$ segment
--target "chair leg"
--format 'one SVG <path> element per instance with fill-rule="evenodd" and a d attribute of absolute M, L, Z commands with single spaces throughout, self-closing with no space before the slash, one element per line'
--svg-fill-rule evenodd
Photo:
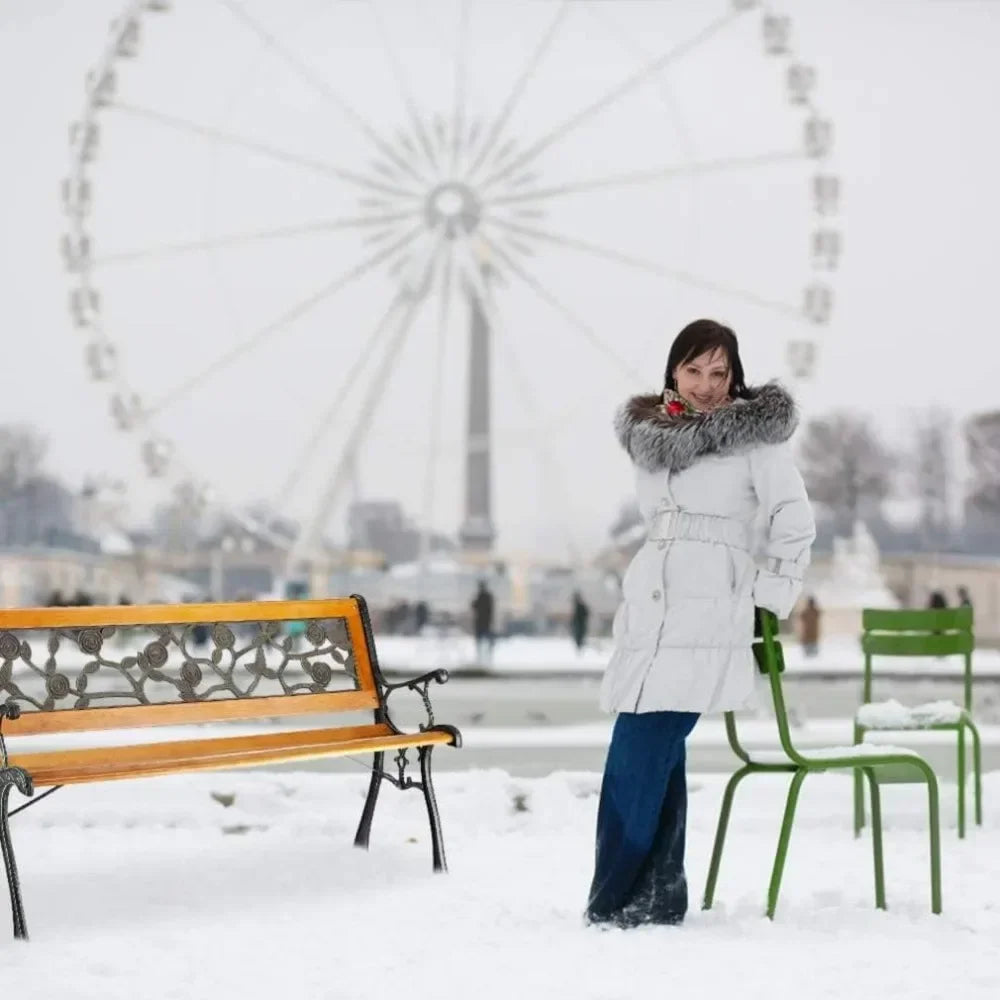
<path fill-rule="evenodd" d="M 789 789 L 776 853 L 768 892 L 767 913 L 768 918 L 773 919 L 776 908 L 785 861 L 798 798 L 801 786 L 808 772 L 804 769 L 799 769 L 793 775 Z"/>
<path fill-rule="evenodd" d="M 428 814 L 431 832 L 434 871 L 446 872 L 447 868 L 439 813 L 433 788 L 431 772 L 431 756 L 434 746 L 421 746 L 418 750 L 421 774 L 421 784 Z"/>
<path fill-rule="evenodd" d="M 384 751 L 375 751 L 371 777 L 368 792 L 354 842 L 355 846 L 364 849 L 368 849 L 372 822 L 379 792 L 384 775 Z"/>
<path fill-rule="evenodd" d="M 10 793 L 15 784 L 8 775 L 15 768 L 4 768 L 0 773 L 0 846 L 9 889 L 14 939 L 28 940 L 28 935 L 15 856 L 8 823 L 8 807 Z M 17 787 L 23 791 L 19 781 Z"/>
<path fill-rule="evenodd" d="M 928 813 L 932 912 L 939 915 L 942 911 L 941 884 L 939 791 L 937 777 L 930 765 L 921 760 L 917 766 L 924 775 L 928 790 Z"/>
<path fill-rule="evenodd" d="M 852 771 L 853 786 L 854 836 L 858 839 L 865 824 L 865 813 L 863 777 L 857 768 Z M 859 745 L 864 740 L 864 734 L 860 727 L 855 724 L 854 731 L 854 744 Z"/>
<path fill-rule="evenodd" d="M 865 767 L 863 771 L 868 781 L 870 790 L 872 825 L 872 837 L 876 907 L 880 909 L 887 909 L 885 894 L 884 863 L 880 790 L 875 769 L 871 767 Z"/>
<path fill-rule="evenodd" d="M 968 721 L 967 726 L 972 737 L 973 759 L 974 799 L 974 818 L 977 826 L 982 826 L 982 776 L 981 743 L 979 732 L 974 723 Z"/>
<path fill-rule="evenodd" d="M 702 910 L 708 910 L 712 906 L 730 814 L 736 789 L 743 778 L 752 772 L 751 768 L 744 766 L 731 776 L 725 788 L 717 826 L 702 905 Z"/>
<path fill-rule="evenodd" d="M 964 723 L 960 723 L 957 729 L 957 781 L 958 803 L 957 817 L 958 827 L 958 835 L 960 839 L 965 838 L 966 826 L 966 775 L 967 767 L 966 763 Z"/>

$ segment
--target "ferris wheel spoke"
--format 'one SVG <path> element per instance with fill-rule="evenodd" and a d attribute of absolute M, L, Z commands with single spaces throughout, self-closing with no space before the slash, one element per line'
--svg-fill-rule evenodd
<path fill-rule="evenodd" d="M 636 171 L 491 197 L 487 201 L 487 205 L 499 205 L 534 201 L 572 194 L 654 183 L 659 181 L 747 168 L 753 168 L 788 162 L 803 161 L 807 158 L 805 152 L 790 150 L 743 157 L 733 157 Z"/>
<path fill-rule="evenodd" d="M 181 242 L 102 255 L 93 259 L 94 266 L 103 266 L 174 255 L 249 245 L 263 241 L 319 234 L 348 229 L 374 228 L 414 218 L 417 212 L 403 212 L 392 214 L 320 221 L 314 223 L 261 230 L 196 241 Z"/>
<path fill-rule="evenodd" d="M 450 170 L 453 177 L 457 174 L 461 139 L 464 131 L 466 77 L 465 48 L 467 40 L 469 13 L 468 0 L 460 0 L 456 38 L 454 64 L 454 97 Z"/>
<path fill-rule="evenodd" d="M 435 485 L 441 445 L 441 421 L 444 371 L 447 343 L 447 334 L 451 309 L 454 256 L 453 246 L 450 242 L 443 252 L 441 263 L 441 294 L 438 312 L 430 413 L 430 450 L 425 476 L 423 504 L 423 520 L 421 536 L 421 561 L 426 562 L 430 547 L 435 496 Z"/>
<path fill-rule="evenodd" d="M 528 164 L 548 148 L 586 122 L 638 88 L 650 78 L 703 44 L 742 14 L 743 10 L 734 10 L 717 18 L 699 32 L 649 62 L 639 70 L 599 98 L 552 129 L 503 167 L 488 177 L 483 183 L 484 188 L 488 188 Z"/>
<path fill-rule="evenodd" d="M 639 257 L 586 241 L 537 228 L 492 218 L 491 222 L 503 228 L 568 248 L 617 262 L 633 269 L 652 273 L 669 278 L 679 283 L 722 294 L 788 316 L 801 318 L 801 309 L 785 302 L 767 299 L 755 293 L 680 270 L 669 268 L 655 261 Z"/>
<path fill-rule="evenodd" d="M 270 50 L 335 107 L 373 143 L 378 150 L 399 168 L 421 183 L 426 182 L 406 158 L 399 155 L 371 126 L 363 115 L 345 101 L 328 83 L 294 53 L 286 47 L 266 28 L 246 11 L 245 6 L 230 0 L 219 0 L 231 13 L 261 39 Z"/>
<path fill-rule="evenodd" d="M 411 190 L 394 186 L 343 168 L 331 163 L 301 156 L 257 140 L 233 134 L 180 117 L 120 101 L 112 101 L 108 106 L 129 114 L 224 145 L 244 149 L 286 164 L 297 166 L 322 174 L 340 179 L 371 190 L 401 198 L 412 199 L 420 196 Z"/>
<path fill-rule="evenodd" d="M 563 0 L 544 34 L 517 78 L 510 92 L 503 103 L 500 111 L 488 131 L 481 148 L 466 173 L 466 179 L 470 179 L 481 167 L 495 147 L 528 82 L 549 49 L 569 9 L 569 0 Z"/>
<path fill-rule="evenodd" d="M 418 142 L 431 169 L 436 172 L 440 169 L 433 143 L 427 126 L 417 106 L 397 52 L 391 41 L 379 8 L 375 0 L 371 0 L 370 4 L 384 53 L 395 80 Z M 421 177 L 421 182 L 426 183 L 425 179 Z"/>
<path fill-rule="evenodd" d="M 391 321 L 404 301 L 404 297 L 401 293 L 395 297 L 365 341 L 363 350 L 359 354 L 332 394 L 331 403 L 324 411 L 300 452 L 290 472 L 274 496 L 273 503 L 276 509 L 284 509 L 308 468 L 317 449 L 325 436 L 329 434 L 352 387 L 356 385 L 366 364 L 371 360 L 381 340 L 390 326 Z"/>
<path fill-rule="evenodd" d="M 440 251 L 442 236 L 440 231 L 426 260 L 418 289 L 404 292 L 407 304 L 383 354 L 378 370 L 373 377 L 354 424 L 348 433 L 339 463 L 334 469 L 323 491 L 306 528 L 299 533 L 288 555 L 287 569 L 294 572 L 306 551 L 318 545 L 324 527 L 348 480 L 378 404 L 384 397 L 385 389 L 401 353 L 401 347 L 427 295 L 427 288 L 434 264 Z"/>
<path fill-rule="evenodd" d="M 583 5 L 584 9 L 595 21 L 599 21 L 603 30 L 611 34 L 629 57 L 642 61 L 648 60 L 650 54 L 643 50 L 636 40 L 625 31 L 621 24 L 611 17 L 603 5 L 588 4 Z M 669 74 L 661 74 L 658 80 L 658 91 L 680 140 L 681 151 L 685 154 L 688 161 L 693 159 L 694 141 L 690 129 L 685 121 L 676 97 L 668 82 Z"/>
<path fill-rule="evenodd" d="M 205 368 L 189 377 L 150 406 L 146 412 L 150 417 L 175 404 L 210 379 L 258 347 L 269 338 L 301 318 L 329 298 L 359 279 L 402 249 L 424 231 L 424 226 L 418 225 L 392 244 L 382 249 L 306 298 L 217 358 Z"/>
<path fill-rule="evenodd" d="M 509 269 L 567 321 L 572 326 L 578 330 L 592 347 L 602 354 L 624 375 L 631 381 L 643 381 L 641 374 L 628 363 L 623 360 L 615 350 L 611 348 L 591 326 L 549 290 L 499 245 L 485 233 L 481 233 L 480 237 L 494 255 L 502 259 Z"/>

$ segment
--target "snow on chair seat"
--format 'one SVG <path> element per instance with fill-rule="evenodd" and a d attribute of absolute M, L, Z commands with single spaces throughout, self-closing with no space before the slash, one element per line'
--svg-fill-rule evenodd
<path fill-rule="evenodd" d="M 966 713 L 961 706 L 951 701 L 941 700 L 908 707 L 893 699 L 880 702 L 861 705 L 856 714 L 856 722 L 865 729 L 874 730 L 892 730 L 921 729 L 943 724 L 953 725 L 961 721 Z"/>

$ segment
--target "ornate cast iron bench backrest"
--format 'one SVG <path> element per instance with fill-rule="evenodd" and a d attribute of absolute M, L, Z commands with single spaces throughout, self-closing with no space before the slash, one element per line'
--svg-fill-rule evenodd
<path fill-rule="evenodd" d="M 277 717 L 317 712 L 336 713 L 383 707 L 368 611 L 360 596 L 347 599 L 201 604 L 17 609 L 0 611 L 0 705 L 4 710 L 4 733 L 12 735 Z"/>

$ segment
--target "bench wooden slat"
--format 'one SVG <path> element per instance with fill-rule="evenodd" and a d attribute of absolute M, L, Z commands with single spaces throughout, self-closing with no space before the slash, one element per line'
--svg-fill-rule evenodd
<path fill-rule="evenodd" d="M 4 722 L 4 733 L 11 736 L 58 733 L 237 720 L 246 720 L 318 713 L 334 713 L 377 708 L 379 701 L 377 691 L 373 689 L 284 696 L 216 699 L 196 703 L 183 702 L 148 705 L 121 705 L 103 709 L 93 708 L 82 711 L 70 709 L 46 712 L 25 712 L 17 720 Z"/>
<path fill-rule="evenodd" d="M 222 769 L 308 759 L 452 743 L 452 735 L 444 730 L 396 735 L 385 724 L 221 738 L 214 738 L 112 747 L 91 748 L 11 755 L 11 764 L 26 768 L 37 787 L 169 774 L 200 770 Z"/>
<path fill-rule="evenodd" d="M 350 618 L 360 616 L 357 601 L 351 598 L 336 598 L 293 601 L 259 601 L 206 603 L 17 608 L 0 610 L 0 626 L 6 629 L 99 628 L 105 626 L 132 626 L 214 622 L 290 621 L 337 617 Z"/>

